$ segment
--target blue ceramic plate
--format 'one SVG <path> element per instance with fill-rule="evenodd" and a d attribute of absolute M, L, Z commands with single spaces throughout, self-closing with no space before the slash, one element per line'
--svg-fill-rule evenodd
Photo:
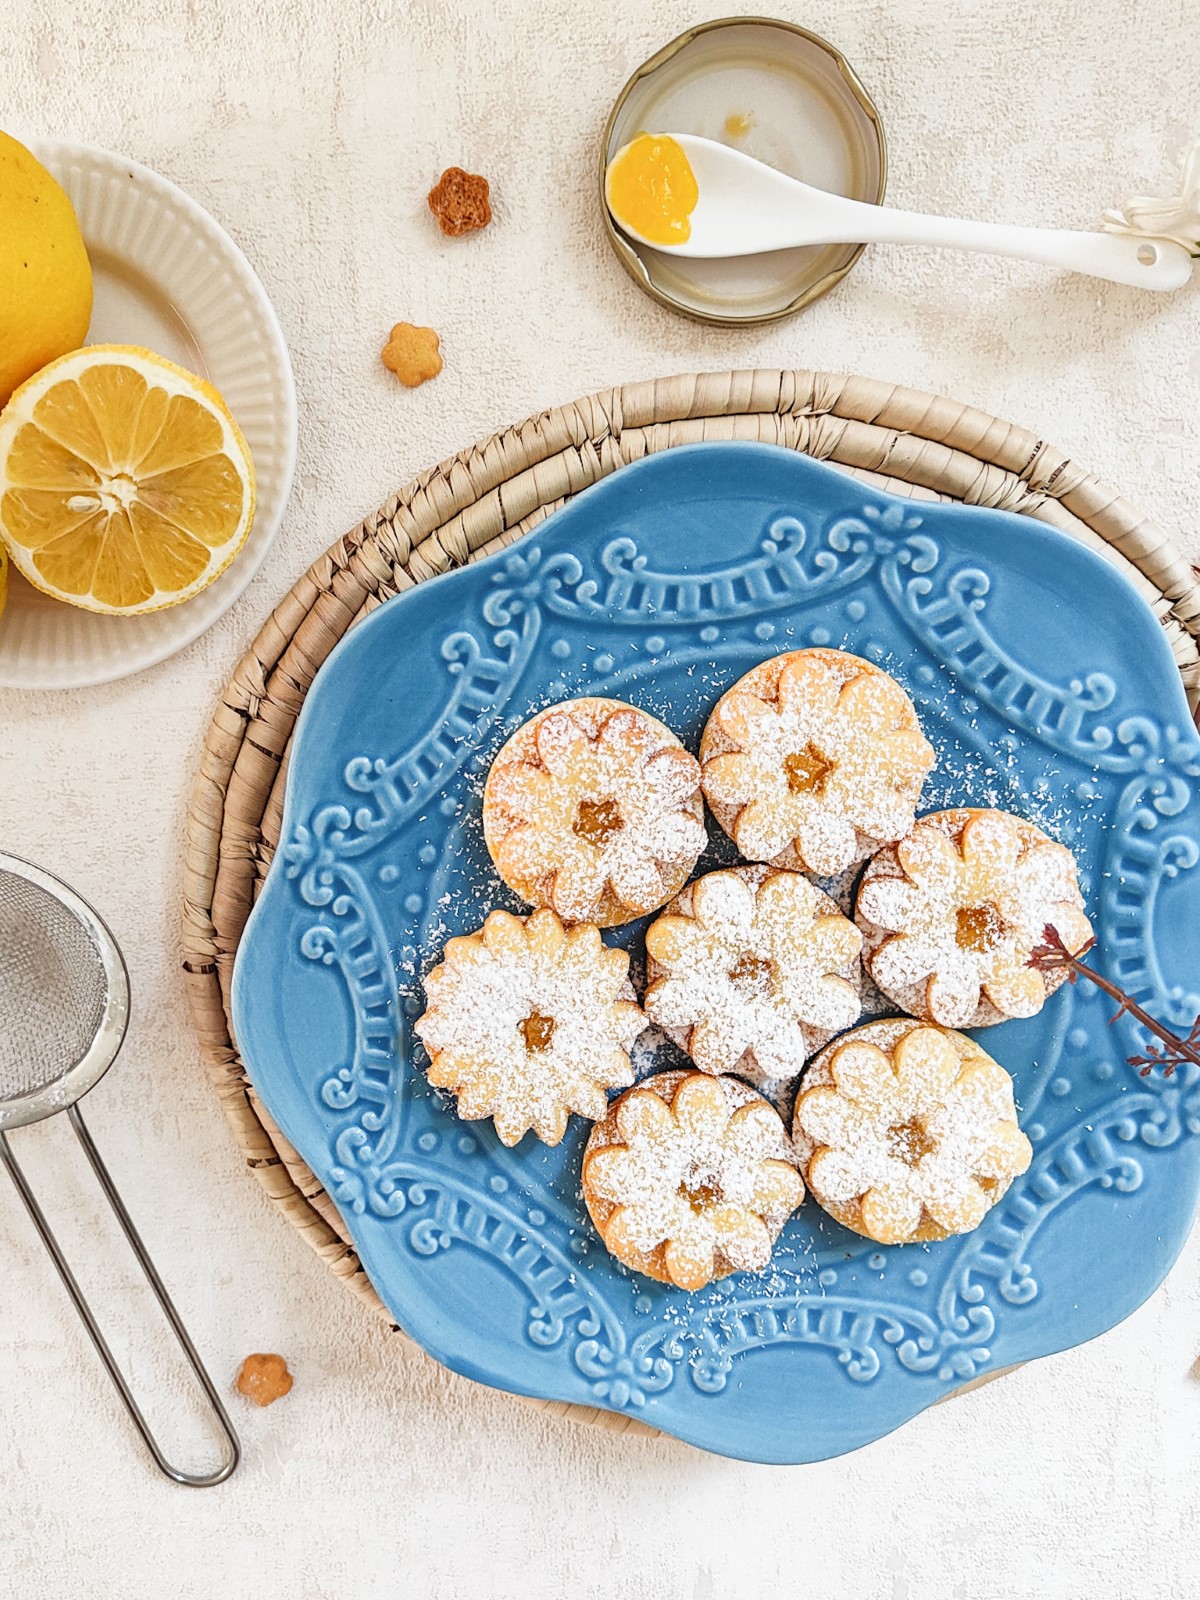
<path fill-rule="evenodd" d="M 768 1275 L 738 1275 L 691 1296 L 629 1273 L 608 1256 L 585 1219 L 577 1178 L 588 1126 L 576 1118 L 561 1146 L 501 1146 L 488 1123 L 462 1123 L 427 1083 L 411 1024 L 422 1008 L 420 979 L 449 936 L 473 929 L 492 905 L 521 909 L 492 872 L 479 824 L 482 780 L 499 745 L 540 706 L 581 693 L 626 698 L 665 719 L 692 749 L 720 692 L 765 656 L 800 645 L 842 646 L 886 666 L 913 696 L 939 758 L 924 805 L 994 804 L 1030 817 L 1077 852 L 1102 968 L 1162 1018 L 1179 1025 L 1196 1015 L 1195 952 L 1200 946 L 1200 749 L 1164 635 L 1135 590 L 1097 554 L 1031 520 L 983 509 L 899 501 L 792 452 L 747 443 L 676 448 L 628 468 L 581 495 L 515 548 L 404 593 L 357 626 L 327 662 L 306 700 L 291 761 L 282 845 L 240 945 L 232 997 L 237 1042 L 261 1099 L 336 1201 L 374 1285 L 404 1329 L 449 1368 L 510 1391 L 627 1412 L 706 1449 L 773 1464 L 818 1460 L 873 1440 L 980 1374 L 1083 1342 L 1125 1317 L 1154 1290 L 1180 1251 L 1196 1206 L 1200 1156 L 1200 1072 L 1142 1080 L 1124 1059 L 1146 1042 L 1091 988 L 1063 989 L 1038 1018 L 987 1030 L 986 1047 L 1011 1069 L 1035 1161 L 975 1233 L 934 1245 L 882 1248 L 839 1228 L 809 1200 L 785 1228 Z M 637 945 L 640 925 L 608 936 Z"/>

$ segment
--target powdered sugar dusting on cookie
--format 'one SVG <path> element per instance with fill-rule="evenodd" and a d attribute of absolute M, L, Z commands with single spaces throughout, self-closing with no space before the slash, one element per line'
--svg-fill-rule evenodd
<path fill-rule="evenodd" d="M 696 1289 L 725 1272 L 765 1268 L 775 1235 L 803 1196 L 803 1187 L 783 1125 L 774 1110 L 744 1084 L 687 1071 L 661 1074 L 620 1097 L 590 1139 L 584 1156 L 583 1191 L 592 1217 L 610 1250 L 629 1265 L 684 1288 Z"/>
<path fill-rule="evenodd" d="M 864 959 L 873 979 L 898 1005 L 947 1026 L 967 1027 L 1036 1013 L 1062 977 L 1048 979 L 1028 963 L 1047 923 L 1054 924 L 1071 949 L 1081 948 L 1091 936 L 1071 854 L 1027 821 L 1004 812 L 958 810 L 921 819 L 907 839 L 877 856 L 868 868 L 859 891 L 856 915 L 867 936 Z"/>
<path fill-rule="evenodd" d="M 1032 1149 L 1017 1124 L 1011 1077 L 965 1036 L 907 1018 L 865 1025 L 830 1046 L 809 1068 L 796 1103 L 793 1136 L 813 1194 L 840 1222 L 883 1243 L 902 1243 L 914 1238 L 939 1238 L 973 1229 L 1017 1175 L 1029 1166 Z"/>
<path fill-rule="evenodd" d="M 546 710 L 517 732 L 496 758 L 484 789 L 484 825 L 488 847 L 504 880 L 534 904 L 549 904 L 563 917 L 609 925 L 633 918 L 659 906 L 681 887 L 705 843 L 698 764 L 668 729 L 643 712 L 615 701 L 584 699 Z"/>
<path fill-rule="evenodd" d="M 704 791 L 715 814 L 745 856 L 830 877 L 863 858 L 882 843 L 900 837 L 911 826 L 922 784 L 935 755 L 921 732 L 912 703 L 894 679 L 869 662 L 843 652 L 817 649 L 789 652 L 755 668 L 721 698 L 706 727 L 701 752 Z"/>
<path fill-rule="evenodd" d="M 948 715 L 947 705 L 964 692 L 948 674 L 934 678 L 934 670 L 909 653 L 895 657 L 869 642 L 861 646 L 872 661 L 899 673 L 916 697 L 940 751 L 938 768 L 925 790 L 924 803 L 947 805 L 967 795 L 990 804 L 1008 804 L 1070 840 L 1079 808 L 1074 808 L 1048 754 L 1048 784 L 1036 777 L 1020 782 L 1021 763 L 1003 737 L 986 746 L 982 734 L 973 741 L 970 716 Z M 458 800 L 454 863 L 437 869 L 438 889 L 450 888 L 451 894 L 431 892 L 417 941 L 425 952 L 436 948 L 450 931 L 477 924 L 490 905 L 515 904 L 484 858 L 479 801 L 494 740 L 487 736 L 454 793 Z M 689 742 L 705 711 L 696 696 L 705 696 L 708 707 L 742 667 L 728 670 L 731 651 L 713 662 L 670 663 L 671 676 L 650 676 L 650 667 L 614 679 L 614 693 L 633 693 L 641 705 L 676 723 Z M 830 1263 L 841 1273 L 843 1234 L 809 1213 L 807 1224 L 796 1230 L 785 1263 L 776 1263 L 761 1281 L 765 1292 L 792 1293 L 802 1284 L 807 1293 L 834 1281 Z M 637 1077 L 680 1060 L 674 1044 L 655 1029 L 641 1035 L 631 1049 Z M 579 672 L 566 672 L 531 697 L 528 709 L 605 681 L 582 657 Z M 793 1112 L 795 1074 L 771 1080 L 742 1062 L 739 1069 L 776 1101 L 786 1118 Z M 705 858 L 705 864 L 731 860 L 732 846 L 723 839 Z M 403 972 L 416 972 L 419 956 L 408 946 L 396 957 Z M 635 928 L 617 935 L 622 943 L 632 938 L 635 963 L 640 960 L 641 934 Z M 775 641 L 800 643 L 802 637 L 789 626 L 780 626 Z M 862 862 L 843 870 L 843 884 L 853 884 Z M 573 1241 L 583 1257 L 590 1234 L 586 1230 Z M 809 1049 L 820 1047 L 821 1035 L 810 1031 Z M 449 815 L 450 795 L 441 804 L 442 815 Z M 635 658 L 641 646 L 631 639 L 629 647 Z M 840 903 L 848 910 L 853 890 Z M 669 1298 L 662 1313 L 671 1317 Z"/>
<path fill-rule="evenodd" d="M 647 931 L 648 983 L 645 999 L 646 1012 L 708 1073 L 737 1073 L 764 1089 L 798 1074 L 809 1054 L 860 1015 L 856 961 L 862 937 L 826 896 L 800 875 L 763 866 L 746 866 L 709 873 L 689 886 Z"/>
<path fill-rule="evenodd" d="M 531 1127 L 546 1143 L 557 1144 L 571 1112 L 596 1120 L 606 1115 L 606 1091 L 634 1081 L 629 1049 L 645 1025 L 628 980 L 628 955 L 604 946 L 594 925 L 566 929 L 552 910 L 542 909 L 526 920 L 501 911 L 491 913 L 480 932 L 449 940 L 441 963 L 426 976 L 427 1009 L 414 1026 L 430 1054 L 429 1082 L 454 1093 L 464 1119 L 492 1117 L 502 1142 L 513 1145 Z"/>

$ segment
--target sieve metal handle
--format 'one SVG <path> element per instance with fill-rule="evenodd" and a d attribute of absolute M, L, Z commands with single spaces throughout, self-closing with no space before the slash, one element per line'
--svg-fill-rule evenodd
<path fill-rule="evenodd" d="M 105 1195 L 180 1346 L 209 1403 L 226 1442 L 221 1465 L 209 1474 L 191 1474 L 169 1462 L 150 1428 L 114 1356 L 40 1206 L 12 1150 L 7 1134 L 0 1131 L 0 1156 L 125 1407 L 161 1471 L 177 1483 L 193 1487 L 214 1486 L 228 1479 L 240 1462 L 240 1443 L 215 1387 L 157 1271 L 84 1122 L 78 1105 L 72 1105 L 66 1113 Z"/>

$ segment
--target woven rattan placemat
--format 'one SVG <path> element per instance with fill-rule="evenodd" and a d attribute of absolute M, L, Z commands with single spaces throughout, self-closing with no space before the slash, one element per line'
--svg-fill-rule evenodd
<path fill-rule="evenodd" d="M 505 547 L 589 485 L 652 452 L 702 440 L 750 439 L 776 444 L 833 462 L 893 492 L 984 505 L 1038 518 L 1104 552 L 1135 583 L 1165 628 L 1194 712 L 1200 699 L 1200 589 L 1196 575 L 1165 533 L 1108 486 L 1032 432 L 948 399 L 858 377 L 806 371 L 751 370 L 679 376 L 612 389 L 529 418 L 442 463 L 407 485 L 315 562 L 271 613 L 226 687 L 209 728 L 188 814 L 182 968 L 207 1070 L 248 1164 L 288 1221 L 303 1234 L 328 1267 L 380 1315 L 388 1316 L 362 1269 L 331 1198 L 272 1122 L 247 1081 L 228 1023 L 229 984 L 240 934 L 278 842 L 287 754 L 296 718 L 317 670 L 350 626 L 384 601 L 425 579 Z M 548 1402 L 538 1403 L 628 1431 L 651 1431 L 628 1417 Z"/>

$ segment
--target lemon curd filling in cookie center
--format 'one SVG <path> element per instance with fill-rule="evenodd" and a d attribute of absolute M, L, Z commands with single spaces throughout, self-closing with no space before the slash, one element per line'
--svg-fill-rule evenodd
<path fill-rule="evenodd" d="M 836 764 L 827 758 L 823 752 L 809 741 L 800 752 L 788 754 L 784 759 L 783 764 L 790 791 L 797 794 L 810 793 L 820 795 L 824 790 L 827 779 L 835 769 Z"/>
<path fill-rule="evenodd" d="M 555 1022 L 553 1018 L 542 1014 L 535 1009 L 517 1025 L 524 1039 L 527 1050 L 531 1053 L 543 1051 L 549 1047 L 555 1030 Z"/>
<path fill-rule="evenodd" d="M 609 797 L 598 801 L 586 799 L 579 802 L 573 828 L 576 835 L 599 848 L 624 827 L 624 821 L 616 801 Z"/>
<path fill-rule="evenodd" d="M 916 1167 L 924 1157 L 932 1153 L 936 1147 L 918 1118 L 912 1118 L 903 1123 L 893 1125 L 887 1129 L 887 1138 L 890 1155 L 911 1167 Z"/>
<path fill-rule="evenodd" d="M 696 1215 L 700 1215 L 713 1206 L 723 1202 L 723 1191 L 718 1177 L 710 1171 L 701 1172 L 693 1171 L 687 1175 L 681 1185 L 679 1193 Z"/>
<path fill-rule="evenodd" d="M 746 951 L 728 971 L 729 981 L 746 995 L 765 997 L 771 993 L 775 967 L 771 961 Z"/>
<path fill-rule="evenodd" d="M 957 911 L 955 937 L 959 948 L 978 954 L 987 954 L 999 944 L 1005 930 L 1004 925 L 994 905 L 985 904 L 971 907 L 962 907 Z"/>

